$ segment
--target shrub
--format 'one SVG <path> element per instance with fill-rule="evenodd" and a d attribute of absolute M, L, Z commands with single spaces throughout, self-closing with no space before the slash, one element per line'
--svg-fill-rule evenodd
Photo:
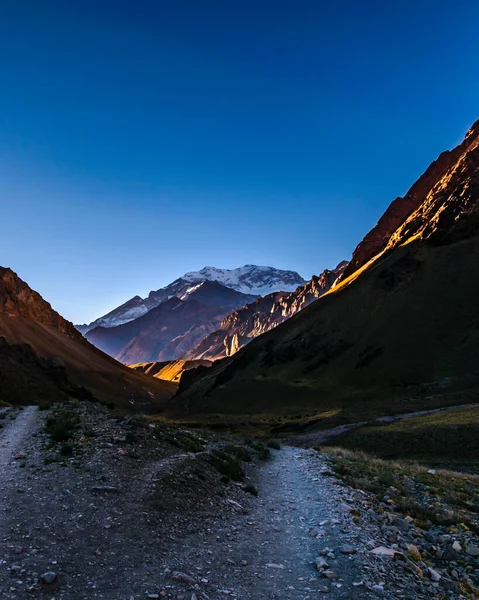
<path fill-rule="evenodd" d="M 210 453 L 209 459 L 211 463 L 221 475 L 229 479 L 239 482 L 244 481 L 245 474 L 239 461 L 234 457 L 221 450 L 213 449 Z"/>
<path fill-rule="evenodd" d="M 60 454 L 63 456 L 71 456 L 73 453 L 73 447 L 71 444 L 65 443 L 61 445 Z"/>
<path fill-rule="evenodd" d="M 47 419 L 45 427 L 46 431 L 54 442 L 64 442 L 68 440 L 72 437 L 74 431 L 78 425 L 78 417 L 70 410 L 66 408 L 63 408 L 58 411 Z"/>
<path fill-rule="evenodd" d="M 227 453 L 244 462 L 251 462 L 251 455 L 249 451 L 244 446 L 229 444 L 223 448 L 223 451 Z"/>
<path fill-rule="evenodd" d="M 255 496 L 258 496 L 258 491 L 256 487 L 253 484 L 249 483 L 242 488 L 245 492 L 246 492 L 251 494 Z"/>
<path fill-rule="evenodd" d="M 275 439 L 269 439 L 266 444 L 268 448 L 274 449 L 276 450 L 280 450 L 281 446 L 279 441 Z"/>
<path fill-rule="evenodd" d="M 258 456 L 259 459 L 262 460 L 266 461 L 267 460 L 271 457 L 271 453 L 268 447 L 262 442 L 253 442 L 252 444 L 252 448 L 257 452 Z"/>

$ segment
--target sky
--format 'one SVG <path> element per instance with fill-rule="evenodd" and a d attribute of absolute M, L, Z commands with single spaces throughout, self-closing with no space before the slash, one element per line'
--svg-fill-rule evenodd
<path fill-rule="evenodd" d="M 230 268 L 252 263 L 296 270 L 306 279 L 350 257 L 353 250 L 395 197 L 403 194 L 440 152 L 456 145 L 479 115 L 478 39 L 479 5 L 476 1 L 375 1 L 265 0 L 164 2 L 156 0 L 3 0 L 0 4 L 0 265 L 11 267 L 70 321 L 87 323 L 137 294 L 143 296 L 187 272 L 208 265 Z"/>

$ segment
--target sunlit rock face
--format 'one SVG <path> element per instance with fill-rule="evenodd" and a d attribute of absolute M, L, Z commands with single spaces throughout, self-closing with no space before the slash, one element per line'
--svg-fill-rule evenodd
<path fill-rule="evenodd" d="M 477 147 L 479 142 L 479 119 L 467 133 L 463 142 L 451 151 L 445 151 L 432 163 L 421 177 L 417 180 L 404 197 L 398 197 L 390 205 L 377 224 L 365 237 L 356 248 L 350 263 L 342 275 L 343 280 L 364 265 L 378 254 L 403 242 L 413 235 L 430 236 L 434 229 L 448 228 L 448 219 L 454 219 L 458 212 L 472 209 L 471 201 L 464 202 L 465 198 L 461 196 L 460 209 L 458 205 L 458 198 L 454 201 L 447 201 L 447 195 L 454 193 L 454 187 L 462 183 L 461 178 L 465 177 L 474 178 L 474 168 L 471 164 L 476 160 Z M 470 184 L 465 183 L 472 197 L 472 180 Z"/>
<path fill-rule="evenodd" d="M 186 355 L 188 359 L 200 358 L 213 360 L 233 355 L 242 347 L 256 337 L 272 329 L 304 308 L 331 289 L 333 285 L 348 264 L 347 262 L 342 262 L 333 270 L 325 270 L 321 275 L 312 277 L 310 281 L 291 292 L 280 292 L 269 294 L 242 308 L 233 312 L 224 319 L 220 328 L 209 335 L 195 348 Z"/>

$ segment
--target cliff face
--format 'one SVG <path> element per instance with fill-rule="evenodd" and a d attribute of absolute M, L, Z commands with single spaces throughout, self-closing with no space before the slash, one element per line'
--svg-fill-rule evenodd
<path fill-rule="evenodd" d="M 343 280 L 366 264 L 371 259 L 386 249 L 390 244 L 391 237 L 413 216 L 427 202 L 444 184 L 451 169 L 456 170 L 459 164 L 464 160 L 467 155 L 477 147 L 479 135 L 479 119 L 474 124 L 467 133 L 463 142 L 451 151 L 445 151 L 431 164 L 425 172 L 413 185 L 404 197 L 398 197 L 393 201 L 375 226 L 358 245 L 354 252 L 351 261 L 340 278 Z M 396 240 L 400 239 L 396 236 Z"/>
<path fill-rule="evenodd" d="M 279 325 L 294 315 L 331 289 L 333 285 L 346 266 L 347 262 L 342 262 L 333 270 L 326 270 L 319 276 L 315 276 L 304 285 L 289 293 L 280 292 L 268 295 L 240 309 L 233 312 L 224 319 L 219 329 L 209 335 L 195 348 L 186 354 L 186 359 L 203 359 L 214 360 L 234 355 L 241 348 L 255 338 Z"/>

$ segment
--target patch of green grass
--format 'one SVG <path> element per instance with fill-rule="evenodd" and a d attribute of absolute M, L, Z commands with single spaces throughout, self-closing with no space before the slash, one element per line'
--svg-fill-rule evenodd
<path fill-rule="evenodd" d="M 209 459 L 211 463 L 221 475 L 229 480 L 240 482 L 244 481 L 245 476 L 244 471 L 239 460 L 238 459 L 223 451 L 218 449 L 213 449 L 209 454 Z"/>
<path fill-rule="evenodd" d="M 40 411 L 44 411 L 49 410 L 52 406 L 52 404 L 48 402 L 42 402 L 38 404 L 38 408 Z"/>

